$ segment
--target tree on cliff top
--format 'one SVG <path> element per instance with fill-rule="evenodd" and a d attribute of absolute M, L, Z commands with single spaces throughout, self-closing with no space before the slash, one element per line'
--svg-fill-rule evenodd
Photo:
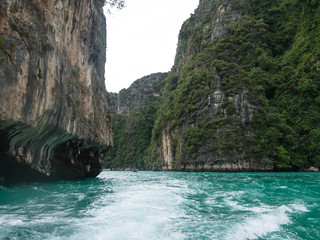
<path fill-rule="evenodd" d="M 125 6 L 125 0 L 103 0 L 104 5 L 108 5 L 109 7 L 108 13 L 109 12 L 110 14 L 110 9 L 115 7 L 119 10 L 124 8 Z"/>
<path fill-rule="evenodd" d="M 111 6 L 112 7 L 118 7 L 116 8 L 121 9 L 125 7 L 125 1 L 123 0 L 105 0 L 105 4 L 107 4 Z"/>

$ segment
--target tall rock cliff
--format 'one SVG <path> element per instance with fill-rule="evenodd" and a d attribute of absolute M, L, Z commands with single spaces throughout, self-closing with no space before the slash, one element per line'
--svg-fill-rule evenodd
<path fill-rule="evenodd" d="M 101 161 L 105 148 L 112 144 L 107 98 L 104 81 L 104 73 L 106 37 L 106 24 L 102 8 L 105 1 L 89 0 L 78 1 L 74 0 L 31 0 L 27 1 L 13 0 L 1 0 L 0 5 L 0 151 L 0 174 L 8 179 L 75 179 L 95 176 L 101 172 Z"/>
<path fill-rule="evenodd" d="M 319 72 L 320 52 L 319 1 L 223 0 L 200 0 L 199 7 L 183 25 L 180 32 L 175 64 L 166 81 L 161 104 L 153 131 L 153 135 L 149 152 L 150 162 L 159 164 L 165 170 L 210 171 L 268 171 L 278 169 L 298 169 L 320 164 L 319 140 L 320 136 L 319 126 L 320 114 L 318 106 L 320 85 Z"/>
<path fill-rule="evenodd" d="M 144 77 L 135 81 L 129 88 L 123 89 L 118 93 L 109 93 L 110 101 L 110 107 L 112 114 L 112 119 L 114 143 L 114 147 L 107 152 L 104 164 L 105 167 L 116 168 L 135 168 L 144 169 L 147 167 L 144 161 L 144 158 L 151 139 L 155 119 L 157 110 L 158 110 L 165 78 L 168 73 L 156 73 Z"/>
<path fill-rule="evenodd" d="M 168 73 L 155 73 L 145 76 L 135 81 L 131 84 L 129 88 L 123 89 L 118 93 L 109 93 L 110 103 L 110 109 L 112 113 L 124 116 L 128 116 L 132 112 L 147 106 L 155 99 L 157 99 L 161 96 L 163 87 L 163 81 L 167 74 Z"/>

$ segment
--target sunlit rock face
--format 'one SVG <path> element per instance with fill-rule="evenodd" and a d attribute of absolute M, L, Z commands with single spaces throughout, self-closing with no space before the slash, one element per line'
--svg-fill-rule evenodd
<path fill-rule="evenodd" d="M 90 0 L 77 1 L 73 0 L 32 0 L 28 1 L 12 0 L 2 0 L 0 4 L 0 141 L 0 175 L 7 179 L 76 179 L 96 176 L 101 170 L 101 161 L 105 149 L 112 144 L 108 104 L 104 81 L 104 73 L 106 38 L 106 24 L 102 9 L 104 1 Z"/>

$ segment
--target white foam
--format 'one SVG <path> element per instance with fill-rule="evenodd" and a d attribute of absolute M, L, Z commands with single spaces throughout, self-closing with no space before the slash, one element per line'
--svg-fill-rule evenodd
<path fill-rule="evenodd" d="M 29 228 L 34 239 L 75 240 L 89 239 L 132 240 L 143 240 L 156 239 L 163 240 L 204 239 L 242 240 L 249 239 L 290 239 L 290 233 L 286 233 L 286 226 L 292 223 L 297 215 L 319 207 L 317 202 L 312 205 L 303 202 L 303 198 L 281 206 L 275 204 L 282 199 L 277 199 L 277 202 L 264 201 L 264 195 L 250 188 L 250 192 L 238 191 L 235 187 L 232 192 L 220 188 L 214 188 L 199 185 L 183 178 L 170 178 L 170 173 L 161 175 L 151 174 L 138 174 L 127 172 L 122 173 L 116 177 L 112 171 L 105 175 L 101 174 L 98 180 L 102 183 L 95 189 L 95 184 L 89 185 L 86 193 L 81 192 L 78 188 L 74 191 L 63 191 L 53 193 L 57 202 L 44 202 L 31 198 L 20 206 L 5 205 L 0 207 L 1 213 L 0 218 L 1 238 L 25 228 Z M 70 208 L 61 202 L 60 198 L 70 204 Z M 50 206 L 54 207 L 51 212 Z M 250 202 L 246 200 L 250 197 Z M 75 204 L 80 206 L 75 208 Z"/>
<path fill-rule="evenodd" d="M 300 204 L 291 204 L 288 206 L 297 212 L 309 212 L 309 210 L 304 206 L 306 205 Z"/>
<path fill-rule="evenodd" d="M 3 214 L 0 219 L 0 225 L 6 225 L 13 226 L 22 225 L 24 220 L 24 218 L 23 217 L 19 217 L 15 215 L 5 214 Z"/>
<path fill-rule="evenodd" d="M 283 205 L 273 210 L 266 210 L 270 212 L 255 215 L 257 216 L 251 216 L 244 219 L 243 223 L 239 223 L 234 226 L 230 231 L 225 238 L 228 240 L 235 239 L 235 235 L 237 240 L 256 239 L 264 237 L 269 234 L 273 232 L 279 231 L 281 230 L 281 226 L 286 225 L 291 223 L 290 216 L 292 214 L 300 212 L 304 212 L 308 211 L 304 205 L 298 204 L 291 204 L 287 206 Z"/>
<path fill-rule="evenodd" d="M 111 194 L 108 193 L 104 194 L 92 204 L 90 208 L 86 213 L 87 217 L 81 222 L 77 222 L 77 230 L 69 239 L 93 239 L 97 240 L 104 239 L 134 239 L 145 240 L 150 239 L 169 240 L 180 240 L 185 239 L 185 235 L 175 227 L 175 220 L 183 217 L 183 213 L 180 208 L 180 204 L 185 201 L 182 195 L 189 187 L 182 181 L 170 179 L 164 182 L 158 181 L 150 182 L 146 184 L 122 184 L 122 187 L 117 189 L 117 191 Z"/>
<path fill-rule="evenodd" d="M 85 197 L 85 194 L 78 194 L 77 197 L 78 197 L 78 201 L 82 201 Z"/>
<path fill-rule="evenodd" d="M 263 204 L 259 206 L 251 206 L 250 204 L 244 205 L 239 205 L 239 202 L 235 200 L 231 197 L 224 199 L 227 205 L 232 207 L 232 210 L 246 211 L 250 212 L 259 213 L 264 213 L 268 212 L 272 210 L 269 206 L 263 205 Z"/>

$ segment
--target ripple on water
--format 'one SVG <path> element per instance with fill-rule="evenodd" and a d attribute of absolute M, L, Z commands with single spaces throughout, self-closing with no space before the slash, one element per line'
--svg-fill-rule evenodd
<path fill-rule="evenodd" d="M 305 186 L 303 175 L 285 174 L 235 174 L 209 173 L 119 172 L 108 172 L 101 173 L 98 178 L 82 181 L 27 185 L 4 189 L 0 188 L 0 227 L 0 239 L 91 239 L 126 240 L 137 239 L 141 240 L 150 239 L 169 240 L 192 239 L 215 239 L 219 240 L 238 239 L 320 239 L 319 232 L 320 219 L 319 202 L 320 196 L 318 175 L 308 175 Z"/>

